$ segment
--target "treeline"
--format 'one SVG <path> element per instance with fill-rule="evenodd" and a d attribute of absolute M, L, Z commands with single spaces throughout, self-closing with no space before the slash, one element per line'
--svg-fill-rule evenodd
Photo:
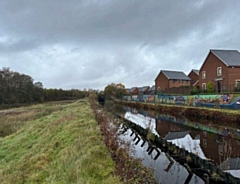
<path fill-rule="evenodd" d="M 83 98 L 87 96 L 88 96 L 88 92 L 86 91 L 82 91 L 75 89 L 70 90 L 54 89 L 44 89 L 44 100 L 47 101 L 52 101 L 67 100 L 71 100 Z"/>
<path fill-rule="evenodd" d="M 35 82 L 34 84 L 34 81 L 31 76 L 12 71 L 8 68 L 3 68 L 1 69 L 0 70 L 0 105 L 2 108 L 10 105 L 35 103 L 47 101 L 60 100 L 65 100 L 81 98 L 85 97 L 85 96 L 89 93 L 78 90 L 74 89 L 74 90 L 51 89 L 43 89 L 43 86 L 41 82 Z"/>

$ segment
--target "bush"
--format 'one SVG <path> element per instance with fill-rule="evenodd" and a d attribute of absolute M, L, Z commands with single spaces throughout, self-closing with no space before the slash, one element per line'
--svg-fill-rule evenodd
<path fill-rule="evenodd" d="M 212 82 L 210 80 L 207 84 L 207 92 L 209 93 L 213 93 L 214 91 L 214 87 Z"/>
<path fill-rule="evenodd" d="M 194 86 L 192 92 L 191 90 L 191 95 L 193 95 L 199 93 L 199 88 L 198 90 L 197 86 Z"/>

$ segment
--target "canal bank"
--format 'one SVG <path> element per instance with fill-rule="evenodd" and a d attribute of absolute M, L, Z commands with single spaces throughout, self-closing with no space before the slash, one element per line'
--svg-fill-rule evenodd
<path fill-rule="evenodd" d="M 240 127 L 240 117 L 239 110 L 232 110 L 216 108 L 212 108 L 198 107 L 192 106 L 172 105 L 168 104 L 152 103 L 134 102 L 130 101 L 115 100 L 116 103 L 136 108 L 142 108 L 147 110 L 151 110 L 155 111 L 159 113 L 169 114 L 173 115 L 177 117 L 185 117 L 189 119 L 208 120 L 218 123 L 220 120 L 222 124 L 226 124 L 227 126 L 231 125 L 235 126 Z"/>

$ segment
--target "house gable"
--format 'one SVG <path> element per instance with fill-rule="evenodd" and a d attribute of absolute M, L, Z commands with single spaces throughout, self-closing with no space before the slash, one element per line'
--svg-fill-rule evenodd
<path fill-rule="evenodd" d="M 197 86 L 198 83 L 197 82 L 199 79 L 199 70 L 193 69 L 192 69 L 188 75 L 188 76 L 191 80 L 190 85 L 193 86 Z"/>
<path fill-rule="evenodd" d="M 240 53 L 236 50 L 210 50 L 202 65 L 199 70 L 200 72 L 205 63 L 208 59 L 211 54 L 212 54 L 216 57 L 217 57 L 219 61 L 221 61 L 224 65 L 229 66 L 240 66 Z"/>

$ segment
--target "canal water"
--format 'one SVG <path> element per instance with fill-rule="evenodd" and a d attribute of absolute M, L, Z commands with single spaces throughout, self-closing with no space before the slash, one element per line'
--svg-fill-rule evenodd
<path fill-rule="evenodd" d="M 173 116 L 153 113 L 143 110 L 138 110 L 125 106 L 117 106 L 117 114 L 133 123 L 138 125 L 145 129 L 149 129 L 154 134 L 177 146 L 186 150 L 189 152 L 193 153 L 203 159 L 213 163 L 216 167 L 221 168 L 224 172 L 228 172 L 235 177 L 240 178 L 240 130 L 236 128 L 226 127 L 226 123 L 222 127 L 220 123 L 216 126 L 210 122 L 208 124 L 199 122 L 193 122 L 186 119 L 177 118 Z M 120 134 L 120 138 L 126 141 L 130 144 L 131 150 L 130 154 L 134 157 L 142 159 L 142 164 L 152 169 L 158 183 L 164 184 L 175 183 L 205 183 L 205 180 L 193 173 L 189 173 L 188 169 L 181 164 L 178 160 L 174 160 L 169 154 L 164 152 L 159 148 L 155 148 L 149 152 L 149 143 L 142 139 L 131 129 L 126 129 L 126 127 L 121 127 L 119 130 Z"/>

